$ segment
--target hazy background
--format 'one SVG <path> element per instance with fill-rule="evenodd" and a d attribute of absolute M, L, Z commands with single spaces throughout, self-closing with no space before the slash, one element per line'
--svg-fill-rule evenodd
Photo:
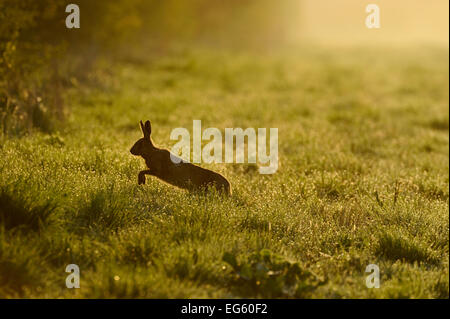
<path fill-rule="evenodd" d="M 449 29 L 449 2 L 445 0 L 432 0 L 428 1 L 418 0 L 397 0 L 393 1 L 387 0 L 370 1 L 350 0 L 335 1 L 331 0 L 302 0 L 300 4 L 300 11 L 298 24 L 296 30 L 291 30 L 294 41 L 308 41 L 319 42 L 323 44 L 364 45 L 370 44 L 403 45 L 448 45 Z M 380 29 L 368 29 L 365 24 L 365 19 L 367 15 L 364 8 L 371 3 L 377 4 L 380 8 Z"/>
<path fill-rule="evenodd" d="M 74 2 L 80 6 L 81 16 L 81 29 L 66 29 L 65 24 L 67 0 L 0 0 L 0 121 L 3 134 L 16 133 L 34 127 L 51 131 L 53 118 L 63 119 L 65 114 L 63 92 L 76 79 L 83 81 L 95 70 L 94 64 L 103 59 L 124 59 L 135 62 L 166 54 L 174 49 L 206 47 L 213 50 L 253 50 L 257 52 L 272 51 L 317 45 L 331 48 L 338 46 L 448 46 L 448 0 L 395 0 L 364 1 L 356 0 L 283 0 L 279 1 L 263 0 L 228 1 L 208 0 L 175 1 L 143 0 L 95 1 L 79 0 Z M 380 5 L 381 29 L 368 29 L 365 25 L 366 15 L 365 8 L 370 2 Z"/>

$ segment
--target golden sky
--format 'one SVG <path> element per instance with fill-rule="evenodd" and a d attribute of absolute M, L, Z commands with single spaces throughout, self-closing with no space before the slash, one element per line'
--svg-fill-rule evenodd
<path fill-rule="evenodd" d="M 448 46 L 449 28 L 449 0 L 444 0 L 319 0 L 298 0 L 297 10 L 299 10 L 298 23 L 291 23 L 292 38 L 299 40 L 310 40 L 318 42 L 333 44 L 365 44 L 369 43 L 378 44 L 438 44 Z M 365 20 L 368 14 L 365 9 L 368 4 L 377 4 L 380 9 L 380 29 L 368 29 L 365 24 Z"/>

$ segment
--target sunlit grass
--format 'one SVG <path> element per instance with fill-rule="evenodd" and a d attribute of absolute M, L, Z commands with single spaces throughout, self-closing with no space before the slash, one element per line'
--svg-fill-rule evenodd
<path fill-rule="evenodd" d="M 110 66 L 111 71 L 94 74 L 98 80 L 98 87 L 82 85 L 71 90 L 68 101 L 72 116 L 52 134 L 37 132 L 27 137 L 3 139 L 0 149 L 0 297 L 130 297 L 231 297 L 356 298 L 375 297 L 448 298 L 449 209 L 448 120 L 448 51 L 427 49 L 406 51 L 382 50 L 339 50 L 332 53 L 306 47 L 300 51 L 267 55 L 181 51 L 143 63 L 123 62 Z M 145 186 L 137 186 L 137 173 L 145 164 L 128 150 L 141 135 L 138 124 L 140 119 L 153 121 L 153 140 L 159 146 L 170 147 L 169 134 L 174 127 L 185 127 L 192 131 L 192 120 L 201 118 L 203 128 L 210 127 L 279 127 L 280 168 L 275 175 L 264 176 L 244 164 L 203 165 L 223 173 L 233 185 L 233 197 L 227 198 L 189 194 L 149 177 Z M 365 285 L 365 267 L 370 264 L 379 264 L 381 274 L 381 288 L 369 290 Z M 65 267 L 73 262 L 81 268 L 81 289 L 67 289 Z"/>

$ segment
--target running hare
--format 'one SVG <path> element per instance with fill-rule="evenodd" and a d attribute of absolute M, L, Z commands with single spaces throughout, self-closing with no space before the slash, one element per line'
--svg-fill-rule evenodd
<path fill-rule="evenodd" d="M 168 150 L 155 147 L 151 138 L 151 122 L 147 120 L 144 125 L 140 120 L 140 124 L 144 137 L 137 141 L 130 150 L 131 154 L 144 158 L 146 164 L 149 169 L 140 171 L 138 175 L 138 184 L 145 184 L 145 175 L 153 175 L 170 184 L 190 191 L 205 190 L 209 187 L 215 187 L 218 191 L 222 191 L 231 196 L 231 186 L 229 182 L 224 176 L 212 171 L 180 160 L 179 163 L 174 163 L 171 159 L 171 154 Z"/>

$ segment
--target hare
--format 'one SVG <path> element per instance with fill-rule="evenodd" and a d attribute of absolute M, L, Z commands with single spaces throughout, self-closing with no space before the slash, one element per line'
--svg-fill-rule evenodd
<path fill-rule="evenodd" d="M 151 125 L 149 119 L 144 124 L 140 120 L 140 124 L 144 137 L 138 140 L 133 146 L 130 151 L 134 156 L 140 156 L 144 159 L 148 169 L 139 172 L 138 177 L 138 184 L 145 184 L 145 175 L 151 175 L 157 177 L 170 184 L 191 191 L 205 191 L 209 187 L 213 187 L 220 192 L 224 192 L 227 195 L 231 195 L 231 186 L 228 180 L 223 176 L 217 173 L 183 161 L 179 159 L 178 163 L 174 163 L 171 158 L 178 158 L 167 150 L 155 147 L 151 138 Z"/>

